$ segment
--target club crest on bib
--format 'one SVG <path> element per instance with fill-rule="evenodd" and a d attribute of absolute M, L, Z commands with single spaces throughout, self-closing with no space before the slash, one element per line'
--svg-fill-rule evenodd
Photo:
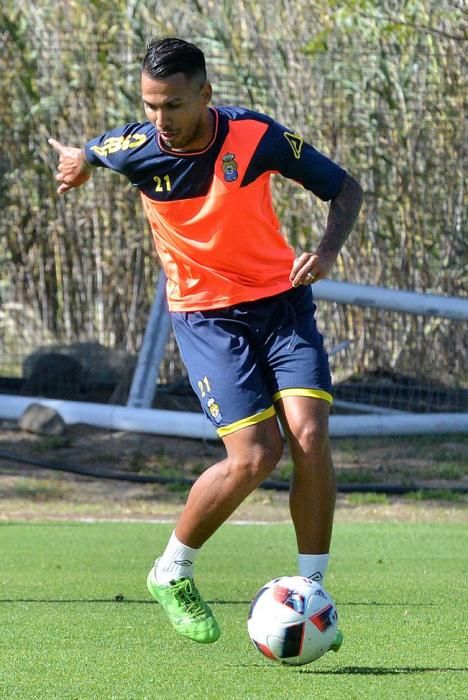
<path fill-rule="evenodd" d="M 224 179 L 228 182 L 235 181 L 238 177 L 238 165 L 235 159 L 235 154 L 231 153 L 226 153 L 222 158 L 222 168 L 224 175 Z"/>
<path fill-rule="evenodd" d="M 218 424 L 222 421 L 222 414 L 219 405 L 213 397 L 210 397 L 207 402 L 207 406 L 210 414 L 214 421 Z"/>

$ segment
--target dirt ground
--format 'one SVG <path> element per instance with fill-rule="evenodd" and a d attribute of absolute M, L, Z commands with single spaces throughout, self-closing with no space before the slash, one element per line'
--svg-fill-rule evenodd
<path fill-rule="evenodd" d="M 60 466 L 73 465 L 93 470 L 102 469 L 134 474 L 193 479 L 209 466 L 225 456 L 222 443 L 124 432 L 106 431 L 82 425 L 68 426 L 64 435 L 48 437 L 17 430 L 15 424 L 4 421 L 0 426 L 0 520 L 54 520 L 61 519 L 174 521 L 182 508 L 189 486 L 180 483 L 148 484 L 83 476 L 55 469 L 46 469 L 3 458 L 1 452 Z M 342 438 L 333 440 L 334 460 L 341 489 L 360 484 L 371 490 L 373 485 L 410 485 L 417 494 L 411 497 L 386 495 L 382 493 L 339 493 L 336 514 L 336 521 L 468 521 L 467 496 L 449 491 L 453 487 L 468 486 L 468 436 L 445 435 L 422 438 Z M 259 488 L 245 501 L 232 518 L 236 521 L 289 521 L 288 492 Z M 285 454 L 270 479 L 287 483 L 291 470 L 290 458 L 286 447 Z M 429 499 L 418 490 L 425 485 L 439 490 Z"/>

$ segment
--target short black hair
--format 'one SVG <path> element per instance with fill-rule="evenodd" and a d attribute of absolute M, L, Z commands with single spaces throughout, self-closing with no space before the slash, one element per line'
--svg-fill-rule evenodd
<path fill-rule="evenodd" d="M 141 70 L 156 80 L 164 79 L 176 73 L 182 73 L 189 77 L 199 76 L 202 82 L 207 82 L 207 77 L 205 59 L 204 53 L 200 48 L 193 44 L 178 38 L 152 39 L 147 47 L 143 61 Z"/>

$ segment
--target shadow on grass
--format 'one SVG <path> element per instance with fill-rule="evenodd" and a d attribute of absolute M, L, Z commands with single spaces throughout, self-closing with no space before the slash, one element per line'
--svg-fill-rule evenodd
<path fill-rule="evenodd" d="M 136 604 L 152 604 L 156 602 L 152 600 L 127 599 L 119 594 L 113 598 L 93 599 L 56 599 L 22 598 L 0 599 L 0 604 L 28 603 L 39 604 L 75 604 L 79 603 L 92 604 L 113 604 L 117 603 Z"/>
<path fill-rule="evenodd" d="M 35 604 L 113 604 L 117 603 L 122 604 L 143 604 L 158 605 L 158 603 L 150 598 L 146 599 L 133 599 L 127 598 L 121 594 L 117 594 L 114 598 L 69 599 L 52 599 L 30 598 L 0 598 L 0 605 L 5 604 L 24 604 L 26 603 Z M 212 601 L 208 600 L 206 603 L 218 605 L 243 605 L 247 606 L 251 604 L 251 600 L 223 601 Z"/>
<path fill-rule="evenodd" d="M 421 667 L 415 666 L 397 667 L 347 666 L 331 669 L 319 669 L 312 664 L 305 666 L 296 666 L 278 663 L 264 663 L 260 662 L 251 664 L 243 664 L 244 667 L 249 668 L 255 667 L 270 671 L 275 667 L 278 671 L 291 670 L 295 669 L 297 673 L 306 674 L 315 676 L 319 675 L 330 676 L 381 676 L 406 675 L 430 673 L 464 673 L 468 672 L 468 667 Z"/>
<path fill-rule="evenodd" d="M 126 604 L 155 604 L 154 600 L 131 599 L 120 593 L 111 598 L 56 599 L 28 598 L 0 598 L 0 604 L 28 603 L 49 604 L 74 604 L 78 603 L 93 604 L 125 603 Z M 368 602 L 357 602 L 337 603 L 341 607 L 343 606 L 396 607 L 412 608 L 417 607 L 435 607 L 436 603 L 414 603 L 410 602 L 392 603 L 370 601 Z M 212 599 L 205 601 L 211 605 L 250 605 L 252 600 L 226 600 Z"/>
<path fill-rule="evenodd" d="M 348 666 L 335 669 L 325 670 L 317 670 L 301 668 L 297 670 L 301 673 L 316 675 L 370 675 L 375 676 L 416 674 L 421 673 L 439 673 L 462 672 L 467 672 L 468 668 L 464 667 L 460 668 L 456 667 L 396 667 L 392 668 L 380 667 L 370 667 Z"/>

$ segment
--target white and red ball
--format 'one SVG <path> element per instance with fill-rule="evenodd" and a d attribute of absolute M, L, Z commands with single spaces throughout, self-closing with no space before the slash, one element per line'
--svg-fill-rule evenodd
<path fill-rule="evenodd" d="M 337 611 L 332 599 L 319 583 L 300 576 L 284 576 L 266 583 L 256 594 L 251 604 L 247 623 L 249 636 L 256 648 L 269 659 L 292 665 L 301 665 L 309 663 L 319 658 L 329 650 L 337 634 Z"/>

